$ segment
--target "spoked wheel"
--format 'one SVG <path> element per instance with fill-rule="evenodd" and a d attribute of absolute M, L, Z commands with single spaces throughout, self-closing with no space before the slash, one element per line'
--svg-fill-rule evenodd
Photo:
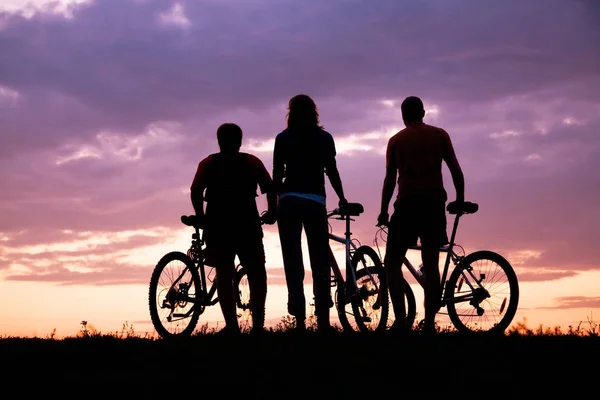
<path fill-rule="evenodd" d="M 355 252 L 352 259 L 352 264 L 355 268 L 358 291 L 354 293 L 348 293 L 344 288 L 344 284 L 338 281 L 336 295 L 336 305 L 340 322 L 344 331 L 384 331 L 386 327 L 389 311 L 389 297 L 386 276 L 379 258 L 374 250 L 367 246 L 361 246 Z"/>
<path fill-rule="evenodd" d="M 199 305 L 194 308 L 194 302 L 197 294 L 201 293 L 201 283 L 197 268 L 190 258 L 186 254 L 179 252 L 172 252 L 165 255 L 157 264 L 152 274 L 149 287 L 149 302 L 150 314 L 153 325 L 159 335 L 163 338 L 190 336 L 196 327 L 200 315 L 205 308 Z"/>
<path fill-rule="evenodd" d="M 250 331 L 252 327 L 252 316 L 250 298 L 250 289 L 247 271 L 244 268 L 238 267 L 234 280 L 234 288 L 237 311 L 238 321 L 239 326 L 242 331 Z"/>
<path fill-rule="evenodd" d="M 405 300 L 406 322 L 408 327 L 413 327 L 415 322 L 416 316 L 416 302 L 415 298 L 414 293 L 409 283 L 404 279 L 405 291 Z"/>
<path fill-rule="evenodd" d="M 449 318 L 459 332 L 477 332 L 504 333 L 514 318 L 517 309 L 519 297 L 519 290 L 517 277 L 510 263 L 503 257 L 496 253 L 488 251 L 477 251 L 465 257 L 462 261 L 453 271 L 447 283 L 448 301 L 447 305 Z"/>

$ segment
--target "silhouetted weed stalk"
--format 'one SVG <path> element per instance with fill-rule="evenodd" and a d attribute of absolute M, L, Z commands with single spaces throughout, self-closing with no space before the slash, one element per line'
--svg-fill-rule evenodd
<path fill-rule="evenodd" d="M 552 327 L 545 327 L 541 324 L 536 328 L 534 329 L 527 327 L 525 317 L 522 322 L 518 322 L 508 329 L 506 333 L 507 336 L 579 336 L 598 337 L 600 333 L 600 328 L 598 322 L 593 320 L 591 317 L 587 317 L 587 321 L 580 321 L 576 328 L 570 324 L 565 331 L 558 326 Z"/>

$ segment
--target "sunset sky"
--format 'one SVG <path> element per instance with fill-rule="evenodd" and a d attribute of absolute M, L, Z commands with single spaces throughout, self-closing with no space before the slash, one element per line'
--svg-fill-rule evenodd
<path fill-rule="evenodd" d="M 451 136 L 466 179 L 466 199 L 480 204 L 480 211 L 461 220 L 457 241 L 468 252 L 480 249 L 499 251 L 514 265 L 522 293 L 515 323 L 527 319 L 528 326 L 573 326 L 589 318 L 600 319 L 600 244 L 600 4 L 595 0 L 216 0 L 176 1 L 140 0 L 51 1 L 1 0 L 0 11 L 0 335 L 45 336 L 55 328 L 58 336 L 76 334 L 83 319 L 102 332 L 117 331 L 126 320 L 139 332 L 150 332 L 147 284 L 156 261 L 169 250 L 187 251 L 192 231 L 180 223 L 180 215 L 193 213 L 188 191 L 199 160 L 218 150 L 215 131 L 222 122 L 237 122 L 245 132 L 242 150 L 256 154 L 271 172 L 273 139 L 285 126 L 287 100 L 300 92 L 310 95 L 318 105 L 323 125 L 336 139 L 338 165 L 348 200 L 364 204 L 366 213 L 357 218 L 352 232 L 362 243 L 373 245 L 385 166 L 384 153 L 388 138 L 403 127 L 399 104 L 407 95 L 421 96 L 428 111 L 424 121 L 445 128 Z M 286 314 L 286 292 L 276 225 L 265 228 L 269 284 L 267 318 L 277 321 Z M 219 307 L 213 307 L 202 316 L 200 323 L 222 321 Z M 447 170 L 444 166 L 445 183 L 451 200 L 455 193 Z M 337 199 L 328 183 L 328 209 L 336 207 Z M 422 289 L 414 286 L 419 309 L 422 313 Z M 266 210 L 266 198 L 258 197 L 259 210 Z M 342 233 L 342 223 L 332 222 L 333 229 Z M 311 297 L 311 280 L 306 280 L 307 298 Z"/>

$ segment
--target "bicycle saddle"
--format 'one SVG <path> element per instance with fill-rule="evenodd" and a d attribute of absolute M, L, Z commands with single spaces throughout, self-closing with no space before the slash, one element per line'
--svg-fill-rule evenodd
<path fill-rule="evenodd" d="M 196 228 L 196 229 L 200 229 L 199 221 L 195 215 L 184 215 L 182 216 L 181 217 L 181 221 L 184 225 Z"/>
<path fill-rule="evenodd" d="M 479 206 L 475 203 L 471 202 L 458 202 L 454 201 L 447 204 L 447 211 L 451 214 L 472 214 L 478 211 Z"/>
<path fill-rule="evenodd" d="M 358 203 L 347 203 L 347 204 L 339 208 L 340 213 L 341 215 L 358 216 L 362 213 L 364 212 L 364 208 L 362 204 Z"/>

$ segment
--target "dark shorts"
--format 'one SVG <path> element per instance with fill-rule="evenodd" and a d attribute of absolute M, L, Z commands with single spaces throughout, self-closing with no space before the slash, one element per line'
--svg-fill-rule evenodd
<path fill-rule="evenodd" d="M 448 243 L 446 214 L 445 209 L 446 197 L 426 195 L 416 195 L 414 196 L 398 199 L 394 204 L 394 211 L 390 219 L 388 233 L 387 243 L 392 246 L 407 247 L 417 245 L 417 239 L 420 239 L 420 244 L 442 246 Z"/>
<path fill-rule="evenodd" d="M 239 262 L 246 268 L 250 269 L 258 267 L 264 267 L 265 263 L 265 253 L 264 249 L 262 228 L 253 224 L 246 227 L 240 226 L 232 227 L 228 230 L 206 228 L 204 232 L 204 240 L 206 244 L 205 257 L 205 265 L 214 267 L 229 266 L 234 265 L 236 255 L 239 259 Z"/>

